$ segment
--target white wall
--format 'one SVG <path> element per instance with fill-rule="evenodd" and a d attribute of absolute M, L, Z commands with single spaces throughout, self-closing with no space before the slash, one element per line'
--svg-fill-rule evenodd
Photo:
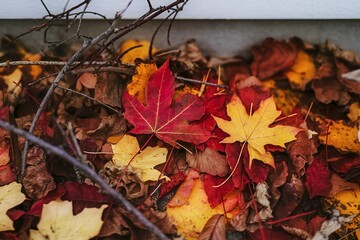
<path fill-rule="evenodd" d="M 360 0 L 189 0 L 184 11 L 179 14 L 178 19 L 360 19 Z M 5 19 L 38 19 L 46 15 L 46 11 L 42 6 L 40 0 L 1 0 L 0 14 L 0 18 Z M 92 0 L 87 10 L 101 13 L 110 18 L 114 17 L 115 12 L 123 9 L 130 0 Z M 124 15 L 124 18 L 129 19 L 137 18 L 147 11 L 147 4 L 146 0 L 133 0 L 131 5 Z M 64 0 L 44 0 L 50 10 L 54 13 L 58 13 L 62 11 L 66 1 Z M 151 0 L 154 6 L 165 5 L 173 0 Z M 81 0 L 70 0 L 69 7 L 81 2 Z M 93 18 L 96 16 L 89 14 L 87 18 Z"/>

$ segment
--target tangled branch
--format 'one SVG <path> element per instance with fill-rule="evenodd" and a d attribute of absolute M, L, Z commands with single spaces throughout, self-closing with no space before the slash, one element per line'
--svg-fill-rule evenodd
<path fill-rule="evenodd" d="M 62 158 L 80 170 L 89 178 L 100 186 L 101 186 L 104 191 L 113 198 L 119 203 L 123 205 L 125 209 L 136 216 L 139 220 L 143 224 L 160 239 L 168 239 L 161 231 L 158 227 L 153 224 L 145 217 L 129 202 L 118 192 L 111 187 L 93 170 L 89 167 L 67 153 L 67 152 L 60 148 L 50 144 L 39 138 L 21 129 L 17 128 L 6 122 L 0 119 L 0 128 L 2 128 L 23 137 L 37 145 L 58 156 Z"/>

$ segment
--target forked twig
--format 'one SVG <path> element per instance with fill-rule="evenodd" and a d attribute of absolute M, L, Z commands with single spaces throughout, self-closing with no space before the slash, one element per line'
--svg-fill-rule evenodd
<path fill-rule="evenodd" d="M 82 55 L 87 49 L 97 44 L 101 41 L 108 38 L 112 34 L 114 33 L 115 27 L 119 21 L 121 17 L 117 16 L 109 28 L 103 32 L 91 41 L 85 41 L 83 45 L 77 51 L 69 60 L 67 64 L 65 64 L 51 85 L 41 103 L 35 115 L 29 130 L 29 133 L 33 133 L 34 130 L 39 119 L 40 115 L 44 109 L 57 85 L 60 82 L 71 67 L 71 65 L 75 63 Z M 25 172 L 26 164 L 26 160 L 27 152 L 29 148 L 29 141 L 25 141 L 24 149 L 23 152 L 22 157 L 21 172 L 21 176 L 23 176 Z"/>
<path fill-rule="evenodd" d="M 125 209 L 129 212 L 136 216 L 139 221 L 147 227 L 149 231 L 150 231 L 160 239 L 168 240 L 168 239 L 162 232 L 159 228 L 152 223 L 145 217 L 129 202 L 123 196 L 108 185 L 96 172 L 86 165 L 82 163 L 62 149 L 53 145 L 52 145 L 37 137 L 4 121 L 0 120 L 0 128 L 2 128 L 25 138 L 52 153 L 62 158 L 80 170 L 89 178 L 96 183 L 109 195 L 115 199 L 118 203 L 122 204 Z"/>

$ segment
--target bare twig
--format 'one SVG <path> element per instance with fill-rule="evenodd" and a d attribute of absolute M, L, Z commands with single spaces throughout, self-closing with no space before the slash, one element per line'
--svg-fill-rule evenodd
<path fill-rule="evenodd" d="M 66 87 L 64 87 L 58 84 L 56 84 L 56 88 L 57 87 L 63 90 L 71 92 L 78 95 L 82 96 L 91 100 L 117 113 L 121 113 L 118 110 L 100 101 L 96 100 L 96 99 L 85 94 L 74 90 Z"/>
<path fill-rule="evenodd" d="M 92 65 L 107 66 L 116 64 L 115 62 L 97 61 L 90 62 L 86 61 L 87 62 L 73 61 L 70 65 L 69 63 L 70 59 L 69 61 L 65 62 L 67 61 L 11 61 L 0 63 L 0 67 L 18 66 L 21 65 L 34 65 L 53 66 L 63 66 L 67 65 L 72 66 L 81 64 L 84 65 Z"/>
<path fill-rule="evenodd" d="M 175 76 L 176 79 L 189 82 L 198 83 L 200 84 L 212 86 L 226 89 L 228 88 L 228 86 L 220 84 L 208 82 L 202 82 L 204 81 L 194 79 L 188 78 L 177 76 Z"/>
<path fill-rule="evenodd" d="M 114 31 L 116 25 L 120 19 L 119 15 L 113 22 L 110 27 L 103 32 L 91 41 L 85 41 L 83 45 L 77 51 L 69 60 L 67 64 L 65 64 L 51 85 L 41 103 L 35 115 L 29 130 L 29 134 L 33 132 L 35 128 L 40 116 L 51 96 L 56 87 L 56 84 L 58 84 L 69 70 L 73 64 L 77 61 L 88 48 L 97 44 L 101 41 L 108 38 Z M 22 155 L 21 176 L 25 175 L 26 161 L 27 153 L 29 146 L 29 142 L 25 141 L 24 149 Z"/>
<path fill-rule="evenodd" d="M 0 127 L 16 134 L 24 137 L 28 140 L 62 158 L 80 170 L 89 178 L 99 185 L 106 193 L 112 197 L 119 203 L 123 205 L 126 210 L 136 216 L 139 221 L 145 226 L 156 236 L 160 239 L 168 239 L 160 230 L 158 227 L 153 224 L 146 218 L 129 202 L 118 192 L 112 188 L 94 171 L 89 167 L 67 153 L 67 152 L 60 148 L 50 144 L 39 138 L 23 130 L 13 126 L 7 122 L 0 120 Z"/>

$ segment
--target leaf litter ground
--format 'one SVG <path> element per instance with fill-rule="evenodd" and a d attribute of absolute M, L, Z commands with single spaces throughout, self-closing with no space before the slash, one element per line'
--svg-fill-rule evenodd
<path fill-rule="evenodd" d="M 81 68 L 73 69 L 55 92 L 34 133 L 49 142 L 65 149 L 91 167 L 114 188 L 120 192 L 169 238 L 181 236 L 185 239 L 356 239 L 360 237 L 359 203 L 360 189 L 360 147 L 359 136 L 360 62 L 356 55 L 328 42 L 316 45 L 306 44 L 300 39 L 278 40 L 269 38 L 252 47 L 252 57 L 217 58 L 204 56 L 194 40 L 187 42 L 174 51 L 154 49 L 152 60 L 148 60 L 148 42 L 124 55 L 118 67 L 126 70 L 113 72 L 96 69 L 90 73 Z M 101 239 L 152 239 L 152 235 L 137 218 L 115 203 L 79 171 L 55 156 L 36 146 L 32 146 L 27 157 L 27 168 L 21 185 L 16 182 L 20 155 L 25 140 L 0 129 L 0 220 L 0 238 L 19 239 L 71 238 L 84 239 L 94 238 Z M 0 68 L 0 118 L 27 130 L 40 101 L 53 80 L 52 74 L 60 69 L 55 66 L 30 65 Z M 62 60 L 56 51 L 42 55 L 25 51 L 21 44 L 14 44 L 1 50 L 2 62 L 20 60 Z M 130 39 L 122 44 L 117 51 L 124 52 L 139 42 Z M 74 137 L 81 150 L 81 155 L 77 152 Z M 9 198 L 16 199 L 10 203 Z"/>

